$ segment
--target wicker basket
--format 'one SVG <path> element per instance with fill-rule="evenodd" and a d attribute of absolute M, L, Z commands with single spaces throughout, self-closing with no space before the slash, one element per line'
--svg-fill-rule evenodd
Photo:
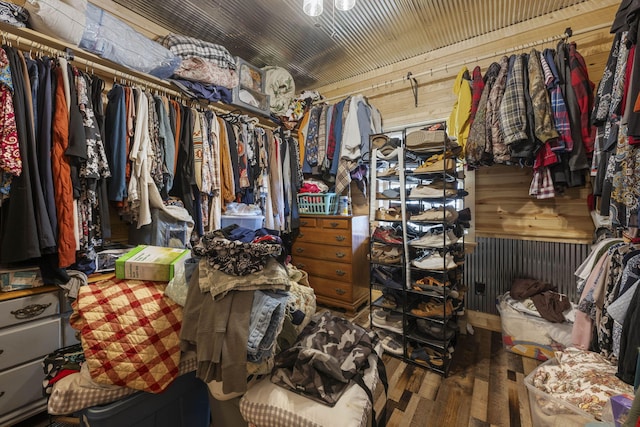
<path fill-rule="evenodd" d="M 299 214 L 326 215 L 331 215 L 335 214 L 337 210 L 338 200 L 335 193 L 300 193 L 297 195 Z"/>

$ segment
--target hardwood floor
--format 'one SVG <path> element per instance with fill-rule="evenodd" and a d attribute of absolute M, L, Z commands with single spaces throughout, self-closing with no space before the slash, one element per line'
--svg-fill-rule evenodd
<path fill-rule="evenodd" d="M 445 378 L 425 368 L 404 362 L 387 354 L 383 355 L 389 386 L 388 397 L 378 389 L 375 396 L 375 414 L 381 414 L 386 405 L 386 426 L 391 427 L 490 427 L 494 426 L 511 427 L 532 427 L 528 396 L 523 379 L 542 362 L 514 354 L 504 349 L 500 333 L 476 327 L 473 335 L 459 335 L 449 375 Z M 358 324 L 367 327 L 369 310 L 366 306 L 352 320 Z"/>

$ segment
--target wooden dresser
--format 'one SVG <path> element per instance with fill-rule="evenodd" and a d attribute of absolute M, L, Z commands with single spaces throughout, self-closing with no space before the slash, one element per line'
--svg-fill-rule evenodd
<path fill-rule="evenodd" d="M 367 216 L 300 216 L 300 232 L 293 245 L 293 265 L 309 274 L 309 282 L 315 292 L 318 303 L 346 309 L 350 313 L 354 313 L 357 308 L 368 300 L 369 292 L 369 263 L 368 258 L 369 220 Z"/>

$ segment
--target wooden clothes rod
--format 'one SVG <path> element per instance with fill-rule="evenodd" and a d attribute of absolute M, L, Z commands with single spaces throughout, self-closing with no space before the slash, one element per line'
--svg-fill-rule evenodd
<path fill-rule="evenodd" d="M 431 76 L 435 73 L 444 71 L 447 72 L 458 69 L 467 64 L 473 59 L 477 62 L 504 56 L 515 52 L 522 51 L 544 44 L 569 37 L 600 30 L 604 28 L 608 28 L 611 24 L 603 24 L 572 32 L 571 34 L 565 33 L 514 47 L 505 49 L 501 51 L 490 53 L 454 63 L 426 70 L 416 73 L 410 73 L 402 77 L 376 84 L 371 86 L 341 94 L 337 96 L 326 98 L 317 102 L 328 102 L 340 99 L 367 91 L 371 91 L 386 86 L 406 81 L 410 78 L 412 79 L 427 75 Z"/>
<path fill-rule="evenodd" d="M 185 104 L 193 102 L 210 109 L 218 114 L 228 114 L 240 109 L 235 106 L 225 109 L 204 101 L 189 98 L 173 88 L 171 84 L 148 74 L 128 69 L 122 66 L 114 69 L 113 63 L 98 56 L 85 51 L 80 48 L 29 29 L 17 28 L 4 23 L 0 23 L 0 33 L 3 44 L 7 44 L 23 51 L 47 53 L 55 57 L 60 56 L 65 57 L 79 68 L 84 68 L 86 72 L 90 71 L 108 79 L 112 78 L 114 83 L 128 83 L 157 91 L 159 93 L 179 99 Z M 273 130 L 277 128 L 260 122 L 255 125 L 267 129 Z"/>

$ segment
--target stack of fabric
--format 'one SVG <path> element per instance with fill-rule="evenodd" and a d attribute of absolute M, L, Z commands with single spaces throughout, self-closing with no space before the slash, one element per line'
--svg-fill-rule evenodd
<path fill-rule="evenodd" d="M 235 59 L 224 46 L 186 36 L 175 34 L 168 34 L 157 41 L 183 60 L 180 65 L 175 71 L 172 81 L 186 93 L 195 98 L 201 98 L 216 102 L 221 100 L 225 102 L 231 102 L 231 89 L 239 85 L 239 78 L 236 70 L 237 66 Z"/>

